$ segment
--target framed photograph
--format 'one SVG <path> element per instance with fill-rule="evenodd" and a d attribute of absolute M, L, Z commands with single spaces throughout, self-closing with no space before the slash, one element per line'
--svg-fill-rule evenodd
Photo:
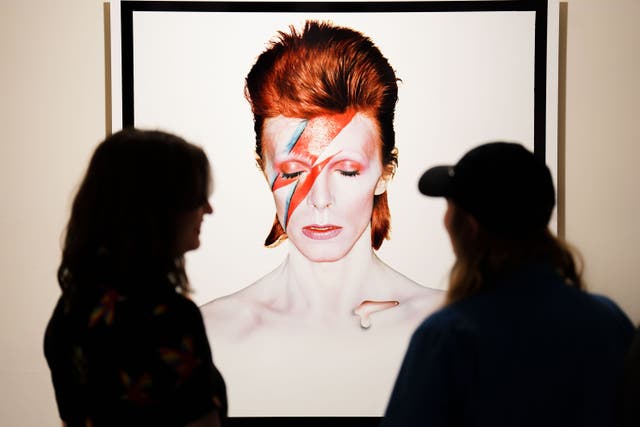
<path fill-rule="evenodd" d="M 212 165 L 214 187 L 211 202 L 215 213 L 203 223 L 200 250 L 187 255 L 187 268 L 194 295 L 207 320 L 207 304 L 258 283 L 289 256 L 290 241 L 269 249 L 264 244 L 276 216 L 273 185 L 256 161 L 254 116 L 245 92 L 246 77 L 260 55 L 284 34 L 303 29 L 307 20 L 353 30 L 372 41 L 397 75 L 398 97 L 393 125 L 398 158 L 397 170 L 386 186 L 391 222 L 389 237 L 374 254 L 407 279 L 429 289 L 445 290 L 453 256 L 442 222 L 446 202 L 421 196 L 416 184 L 423 171 L 437 164 L 453 164 L 471 147 L 489 141 L 518 141 L 546 160 L 555 178 L 557 157 L 557 84 L 558 4 L 552 1 L 300 2 L 122 1 L 111 1 L 111 114 L 113 131 L 129 126 L 166 130 L 204 148 Z M 249 347 L 238 341 L 210 338 L 215 362 L 228 384 L 231 425 L 373 426 L 379 423 L 412 330 L 393 336 L 342 341 L 331 333 L 321 338 L 303 329 L 293 344 L 281 336 L 264 334 Z M 241 304 L 233 316 L 244 316 Z"/>

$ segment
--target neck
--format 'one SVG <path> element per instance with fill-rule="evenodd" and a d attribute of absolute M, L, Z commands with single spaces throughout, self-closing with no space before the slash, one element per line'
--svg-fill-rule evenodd
<path fill-rule="evenodd" d="M 362 296 L 367 294 L 367 288 L 371 286 L 372 279 L 382 264 L 371 248 L 370 229 L 367 228 L 349 252 L 341 259 L 331 262 L 315 262 L 308 259 L 291 244 L 287 260 L 283 264 L 286 286 L 286 295 L 288 308 L 292 310 L 304 310 L 310 315 L 320 314 L 325 315 L 345 314 L 350 315 L 355 307 L 362 302 Z"/>

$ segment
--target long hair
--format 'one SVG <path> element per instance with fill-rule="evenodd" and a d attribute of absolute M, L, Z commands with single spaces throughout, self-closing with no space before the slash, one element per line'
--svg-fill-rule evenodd
<path fill-rule="evenodd" d="M 523 237 L 513 238 L 506 238 L 489 231 L 478 223 L 467 211 L 450 201 L 451 216 L 450 233 L 456 256 L 451 272 L 446 300 L 447 304 L 455 302 L 489 288 L 498 275 L 510 272 L 529 262 L 542 261 L 549 263 L 568 285 L 583 289 L 584 285 L 581 277 L 582 261 L 577 251 L 551 233 L 548 227 Z"/>
<path fill-rule="evenodd" d="M 65 231 L 62 258 L 58 271 L 58 281 L 64 296 L 72 297 L 82 291 L 97 287 L 109 287 L 125 292 L 137 292 L 148 286 L 153 292 L 158 280 L 168 281 L 180 292 L 187 294 L 190 290 L 184 267 L 184 256 L 177 252 L 178 216 L 185 212 L 197 208 L 207 201 L 210 184 L 209 161 L 201 149 L 174 135 L 162 132 L 127 129 L 114 134 L 99 144 L 92 156 L 84 178 L 74 199 L 69 221 Z"/>
<path fill-rule="evenodd" d="M 264 169 L 262 135 L 264 120 L 280 115 L 308 119 L 321 114 L 342 113 L 350 108 L 369 116 L 378 127 L 384 175 L 392 176 L 397 166 L 397 154 L 393 124 L 395 107 L 397 100 L 397 78 L 394 71 L 386 59 L 370 39 L 357 31 L 323 22 L 307 21 L 301 33 L 291 26 L 289 33 L 279 32 L 279 37 L 259 57 L 246 78 L 245 95 L 252 107 L 256 140 L 255 150 L 259 166 Z M 386 192 L 374 196 L 371 229 L 372 245 L 376 250 L 389 235 L 390 219 Z M 264 244 L 269 246 L 287 237 L 277 218 Z"/>

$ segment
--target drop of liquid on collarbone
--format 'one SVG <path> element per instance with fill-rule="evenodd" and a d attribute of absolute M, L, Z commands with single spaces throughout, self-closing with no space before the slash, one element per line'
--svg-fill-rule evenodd
<path fill-rule="evenodd" d="M 363 329 L 369 329 L 371 326 L 371 314 L 398 306 L 400 303 L 394 300 L 383 301 L 363 300 L 352 312 L 360 317 L 360 327 Z"/>

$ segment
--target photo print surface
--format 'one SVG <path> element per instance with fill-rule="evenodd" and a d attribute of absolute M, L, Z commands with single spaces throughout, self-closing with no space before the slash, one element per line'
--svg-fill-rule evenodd
<path fill-rule="evenodd" d="M 200 250 L 187 257 L 188 273 L 209 334 L 215 362 L 227 381 L 231 417 L 381 417 L 412 331 L 441 304 L 453 255 L 442 222 L 445 202 L 421 197 L 416 186 L 420 174 L 432 165 L 453 163 L 472 146 L 491 140 L 517 141 L 549 159 L 555 155 L 555 135 L 548 132 L 547 96 L 535 95 L 547 83 L 546 50 L 540 50 L 540 15 L 548 12 L 526 2 L 461 2 L 453 10 L 451 3 L 419 2 L 403 12 L 402 3 L 379 3 L 375 12 L 368 2 L 348 5 L 324 3 L 260 3 L 253 11 L 233 3 L 122 2 L 122 81 L 124 97 L 119 101 L 114 93 L 114 129 L 126 125 L 172 131 L 205 148 L 213 167 L 214 190 L 211 198 L 214 214 L 202 225 Z M 387 95 L 397 89 L 397 98 Z"/>

